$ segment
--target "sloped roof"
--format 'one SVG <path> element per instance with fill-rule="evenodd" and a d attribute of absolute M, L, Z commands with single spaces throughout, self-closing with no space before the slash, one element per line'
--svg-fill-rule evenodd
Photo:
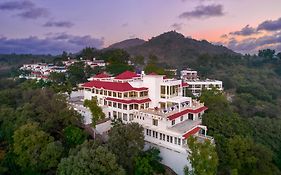
<path fill-rule="evenodd" d="M 123 83 L 119 82 L 115 82 L 101 81 L 94 80 L 90 82 L 88 82 L 83 84 L 82 87 L 91 88 L 95 87 L 96 88 L 100 89 L 102 88 L 108 90 L 124 92 L 125 91 L 141 91 L 149 89 L 147 88 L 135 88 L 131 86 L 128 82 Z"/>
<path fill-rule="evenodd" d="M 201 107 L 197 109 L 193 110 L 194 109 L 187 109 L 182 111 L 169 116 L 168 117 L 169 120 L 173 120 L 179 117 L 188 113 L 192 113 L 194 114 L 199 113 L 208 109 L 206 106 L 202 106 L 204 107 Z"/>
<path fill-rule="evenodd" d="M 125 80 L 126 79 L 131 79 L 137 77 L 141 77 L 134 72 L 128 71 L 126 71 L 116 76 L 115 79 Z"/>
<path fill-rule="evenodd" d="M 194 128 L 182 136 L 185 138 L 185 139 L 191 136 L 192 135 L 193 135 L 198 132 L 200 132 L 198 131 L 202 128 L 198 127 L 196 127 Z"/>

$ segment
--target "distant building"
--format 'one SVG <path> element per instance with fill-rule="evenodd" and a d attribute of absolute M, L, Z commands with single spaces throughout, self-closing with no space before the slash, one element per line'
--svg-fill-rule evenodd
<path fill-rule="evenodd" d="M 207 136 L 207 127 L 202 124 L 202 115 L 207 108 L 204 104 L 189 97 L 183 97 L 183 93 L 187 88 L 187 83 L 182 83 L 182 80 L 171 79 L 167 78 L 163 75 L 149 74 L 151 75 L 137 74 L 133 72 L 127 71 L 115 77 L 111 77 L 105 74 L 100 74 L 92 77 L 91 81 L 81 85 L 83 92 L 83 98 L 80 103 L 85 99 L 91 99 L 96 97 L 107 118 L 112 119 L 121 119 L 123 123 L 137 122 L 144 127 L 144 133 L 146 144 L 146 148 L 153 146 L 159 148 L 161 152 L 162 163 L 172 168 L 177 174 L 182 175 L 184 174 L 183 170 L 186 165 L 191 166 L 187 160 L 188 154 L 187 139 L 192 135 L 203 141 L 207 139 L 213 141 L 213 138 Z M 84 115 L 87 119 L 87 123 L 91 123 L 88 116 L 85 111 Z M 103 126 L 110 126 L 105 124 Z"/>
<path fill-rule="evenodd" d="M 22 75 L 18 76 L 21 78 L 32 79 L 41 80 L 39 79 L 47 80 L 50 73 L 55 72 L 60 73 L 64 73 L 66 72 L 66 68 L 63 66 L 56 66 L 52 64 L 42 63 L 37 63 L 33 64 L 25 64 L 19 69 L 22 70 L 30 71 L 30 74 L 28 75 Z"/>
<path fill-rule="evenodd" d="M 186 69 L 181 71 L 181 78 L 184 82 L 188 84 L 188 89 L 196 96 L 200 96 L 201 93 L 203 89 L 211 90 L 214 87 L 221 91 L 223 90 L 223 82 L 219 80 L 215 80 L 207 79 L 204 80 L 200 79 L 199 78 L 197 71 L 196 71 L 189 68 Z"/>

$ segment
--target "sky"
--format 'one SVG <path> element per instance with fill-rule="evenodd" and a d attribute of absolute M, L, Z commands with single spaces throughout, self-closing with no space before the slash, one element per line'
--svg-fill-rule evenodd
<path fill-rule="evenodd" d="M 0 53 L 10 53 L 59 54 L 64 50 L 68 52 L 76 52 L 87 46 L 91 47 L 102 48 L 106 47 L 113 43 L 132 38 L 139 38 L 147 40 L 168 31 L 174 30 L 188 37 L 200 40 L 204 39 L 215 44 L 224 45 L 235 51 L 242 53 L 255 53 L 260 49 L 271 48 L 281 52 L 281 0 L 0 0 Z"/>

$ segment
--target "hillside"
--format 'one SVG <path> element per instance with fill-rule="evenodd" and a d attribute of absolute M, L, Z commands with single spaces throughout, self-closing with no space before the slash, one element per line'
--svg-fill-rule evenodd
<path fill-rule="evenodd" d="M 170 65 L 174 67 L 178 67 L 187 66 L 202 54 L 218 55 L 225 54 L 238 54 L 225 47 L 221 46 L 217 46 L 210 43 L 205 40 L 201 41 L 185 37 L 181 34 L 173 31 L 171 31 L 152 38 L 148 41 L 142 44 L 134 45 L 129 46 L 128 41 L 126 40 L 122 42 L 114 44 L 110 47 L 118 45 L 121 49 L 122 43 L 127 43 L 126 47 L 122 47 L 132 55 L 142 55 L 147 57 L 151 54 L 155 55 L 159 58 L 159 62 L 165 63 L 166 65 Z"/>
<path fill-rule="evenodd" d="M 133 38 L 135 39 L 129 39 L 113 44 L 108 47 L 108 48 L 113 49 L 111 48 L 117 49 L 115 48 L 122 49 L 126 49 L 132 47 L 138 46 L 144 44 L 145 42 L 146 41 L 138 38 Z"/>

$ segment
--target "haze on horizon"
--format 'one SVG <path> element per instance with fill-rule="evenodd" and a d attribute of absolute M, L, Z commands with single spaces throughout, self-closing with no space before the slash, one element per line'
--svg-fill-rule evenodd
<path fill-rule="evenodd" d="M 106 47 L 116 42 L 131 38 L 139 38 L 147 40 L 152 37 L 171 30 L 175 30 L 189 37 L 200 40 L 205 39 L 213 43 L 224 45 L 235 51 L 243 53 L 255 53 L 260 49 L 271 48 L 281 52 L 281 14 L 280 10 L 281 4 L 281 0 L 235 0 L 149 0 L 124 0 L 120 1 L 108 0 L 101 1 L 95 0 L 86 0 L 82 1 L 72 0 L 62 1 L 50 0 L 46 1 L 42 0 L 0 0 L 0 19 L 1 23 L 0 32 L 0 53 L 13 53 L 56 54 L 60 53 L 64 50 L 70 52 L 76 52 L 87 46 L 99 48 Z"/>

